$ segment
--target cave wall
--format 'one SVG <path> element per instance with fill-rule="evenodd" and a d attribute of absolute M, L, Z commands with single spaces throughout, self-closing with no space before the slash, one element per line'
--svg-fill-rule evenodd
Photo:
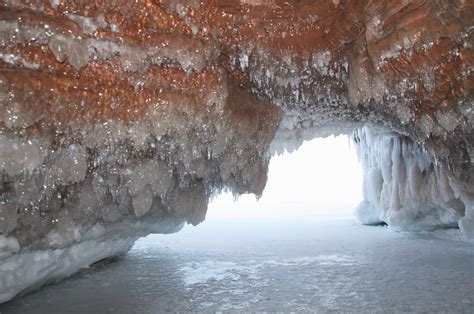
<path fill-rule="evenodd" d="M 352 134 L 365 172 L 364 201 L 356 212 L 364 223 L 384 222 L 408 228 L 460 226 L 466 238 L 474 237 L 473 144 L 473 37 L 474 5 L 471 1 L 324 0 L 316 1 L 244 0 L 78 1 L 6 0 L 0 4 L 0 262 L 0 301 L 8 299 L 33 284 L 70 273 L 104 256 L 91 253 L 107 241 L 124 240 L 105 256 L 126 251 L 137 237 L 153 232 L 174 232 L 186 222 L 196 224 L 204 219 L 209 197 L 226 188 L 235 194 L 263 192 L 269 160 L 273 153 L 295 149 L 306 139 L 333 134 Z M 24 275 L 34 272 L 29 261 L 33 252 L 45 254 L 43 269 L 58 269 L 43 278 Z M 81 244 L 90 254 L 86 260 L 79 260 L 63 269 L 52 251 L 73 257 Z M 17 265 L 14 271 L 8 265 Z"/>

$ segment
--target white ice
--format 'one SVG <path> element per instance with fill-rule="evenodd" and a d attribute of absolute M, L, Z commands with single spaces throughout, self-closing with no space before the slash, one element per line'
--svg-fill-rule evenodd
<path fill-rule="evenodd" d="M 19 252 L 20 247 L 17 240 L 13 237 L 0 236 L 0 303 L 7 301 L 20 293 L 33 290 L 46 283 L 62 279 L 71 275 L 82 269 L 87 268 L 93 263 L 109 257 L 116 256 L 127 253 L 139 237 L 151 233 L 164 233 L 175 232 L 183 226 L 162 218 L 159 222 L 123 222 L 109 227 L 98 224 L 81 234 L 80 229 L 65 230 L 61 233 L 55 232 L 48 237 L 49 241 L 48 246 L 60 248 L 37 250 L 23 250 Z M 69 240 L 69 233 L 73 233 L 74 239 Z M 69 245 L 64 245 L 64 241 L 73 243 Z"/>
<path fill-rule="evenodd" d="M 466 238 L 472 237 L 474 226 L 472 222 L 473 205 L 472 198 L 466 188 L 452 177 L 447 164 L 439 162 L 419 145 L 403 137 L 381 129 L 370 129 L 365 127 L 354 132 L 354 138 L 364 173 L 364 200 L 357 209 L 356 214 L 359 220 L 365 224 L 375 224 L 383 221 L 390 225 L 413 230 L 425 229 L 432 230 L 436 228 L 455 227 L 459 224 Z"/>

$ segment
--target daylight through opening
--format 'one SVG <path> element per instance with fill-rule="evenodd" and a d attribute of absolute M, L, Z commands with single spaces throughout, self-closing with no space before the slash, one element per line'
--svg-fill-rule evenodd
<path fill-rule="evenodd" d="M 358 160 L 355 148 L 347 136 L 332 136 L 325 138 L 318 138 L 304 142 L 298 150 L 274 156 L 270 162 L 268 180 L 264 192 L 259 200 L 254 194 L 246 194 L 236 198 L 229 192 L 221 194 L 211 201 L 204 224 L 215 220 L 238 219 L 283 219 L 315 218 L 325 216 L 352 216 L 355 208 L 362 200 L 362 170 Z"/>

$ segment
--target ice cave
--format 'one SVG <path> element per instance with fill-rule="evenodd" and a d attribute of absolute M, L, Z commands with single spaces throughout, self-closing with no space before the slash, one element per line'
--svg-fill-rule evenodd
<path fill-rule="evenodd" d="M 223 190 L 260 195 L 265 187 L 269 160 L 273 155 L 299 147 L 304 140 L 341 134 L 349 134 L 356 148 L 364 173 L 363 201 L 356 209 L 357 218 L 364 224 L 384 223 L 406 230 L 433 230 L 441 228 L 459 228 L 466 242 L 474 242 L 474 88 L 474 2 L 470 0 L 444 1 L 360 0 L 178 0 L 134 1 L 3 0 L 0 9 L 0 303 L 57 278 L 66 277 L 95 262 L 128 251 L 138 238 L 152 233 L 174 233 L 186 223 L 197 225 L 205 219 L 209 198 Z"/>

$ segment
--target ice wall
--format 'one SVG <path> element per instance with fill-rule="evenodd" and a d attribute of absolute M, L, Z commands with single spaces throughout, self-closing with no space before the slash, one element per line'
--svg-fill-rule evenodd
<path fill-rule="evenodd" d="M 363 194 L 365 199 L 357 208 L 356 215 L 363 224 L 376 224 L 384 221 L 389 225 L 411 230 L 427 229 L 432 230 L 436 228 L 459 226 L 467 238 L 471 238 L 474 226 L 471 219 L 474 207 L 472 190 L 470 184 L 465 175 L 453 172 L 450 168 L 449 162 L 437 160 L 436 156 L 408 138 L 383 129 L 372 129 L 365 127 L 354 132 L 353 137 L 364 172 Z"/>

